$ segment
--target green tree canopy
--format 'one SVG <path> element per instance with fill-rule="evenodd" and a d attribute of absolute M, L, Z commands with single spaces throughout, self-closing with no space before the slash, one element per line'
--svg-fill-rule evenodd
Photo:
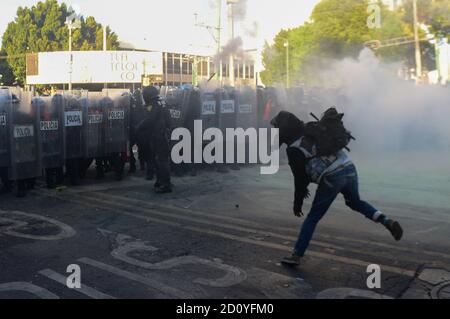
<path fill-rule="evenodd" d="M 26 61 L 25 57 L 26 53 L 31 53 L 57 51 L 68 50 L 69 44 L 68 26 L 64 25 L 69 14 L 66 4 L 60 4 L 55 0 L 48 0 L 38 3 L 30 8 L 26 7 L 19 7 L 15 20 L 9 23 L 3 36 L 2 47 L 3 52 L 8 56 L 7 62 L 19 84 L 24 84 L 26 75 Z M 103 37 L 102 25 L 96 22 L 95 17 L 81 17 L 81 28 L 73 31 L 73 50 L 98 50 L 102 49 Z M 108 49 L 118 49 L 118 36 L 107 27 L 107 43 Z M 2 66 L 0 60 L 0 72 L 3 72 Z M 5 70 L 9 69 L 4 66 Z"/>
<path fill-rule="evenodd" d="M 261 74 L 263 82 L 268 85 L 276 83 L 284 83 L 286 76 L 286 48 L 283 43 L 289 40 L 290 71 L 293 76 L 292 80 L 304 82 L 313 78 L 314 69 L 330 59 L 340 59 L 346 57 L 356 57 L 364 47 L 366 42 L 372 40 L 382 40 L 405 36 L 412 36 L 411 32 L 401 18 L 399 13 L 389 11 L 385 6 L 380 3 L 382 21 L 381 28 L 370 29 L 367 22 L 370 14 L 368 10 L 369 0 L 322 0 L 314 9 L 309 22 L 296 28 L 288 30 L 282 30 L 276 37 L 272 46 L 266 45 L 263 55 L 263 63 L 266 69 Z M 398 47 L 378 50 L 380 57 L 387 60 L 398 60 L 408 52 L 408 47 Z"/>
<path fill-rule="evenodd" d="M 432 33 L 439 37 L 448 37 L 450 33 L 450 0 L 417 0 L 419 22 L 429 26 Z M 403 20 L 409 25 L 413 26 L 413 5 L 412 0 L 405 0 L 404 4 L 399 10 L 403 16 Z"/>

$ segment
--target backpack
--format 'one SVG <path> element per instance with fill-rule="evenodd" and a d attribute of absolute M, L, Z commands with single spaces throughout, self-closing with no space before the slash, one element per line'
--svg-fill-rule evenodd
<path fill-rule="evenodd" d="M 344 114 L 337 111 L 336 108 L 332 107 L 327 110 L 323 115 L 321 119 L 318 119 L 312 112 L 311 115 L 318 121 L 307 123 L 305 127 L 305 136 L 306 136 L 314 140 L 316 147 L 316 156 L 330 156 L 344 149 L 348 151 L 351 150 L 347 147 L 351 140 L 355 140 L 350 131 L 345 128 L 343 121 Z"/>

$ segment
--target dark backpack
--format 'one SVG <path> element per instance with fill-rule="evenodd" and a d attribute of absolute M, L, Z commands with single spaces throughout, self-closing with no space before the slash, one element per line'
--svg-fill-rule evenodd
<path fill-rule="evenodd" d="M 347 146 L 354 137 L 351 134 L 345 127 L 343 121 L 344 114 L 340 113 L 334 107 L 327 110 L 323 115 L 321 119 L 318 119 L 314 114 L 310 113 L 317 121 L 306 124 L 304 135 L 314 140 L 316 147 L 316 156 L 329 156 L 335 154 L 343 149 L 350 151 Z"/>

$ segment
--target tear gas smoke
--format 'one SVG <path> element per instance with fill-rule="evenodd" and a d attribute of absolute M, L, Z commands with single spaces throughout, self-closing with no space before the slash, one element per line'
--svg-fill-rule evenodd
<path fill-rule="evenodd" d="M 225 61 L 232 55 L 236 57 L 244 57 L 245 53 L 243 47 L 243 41 L 241 37 L 236 37 L 238 38 L 231 39 L 226 45 L 222 47 L 221 51 L 214 57 L 214 63 L 218 64 L 221 60 Z"/>
<path fill-rule="evenodd" d="M 359 147 L 368 150 L 380 151 L 380 150 L 397 152 L 399 151 L 450 150 L 450 127 L 447 123 L 450 119 L 450 90 L 444 87 L 423 85 L 419 86 L 412 82 L 400 79 L 395 73 L 399 66 L 382 64 L 370 49 L 364 49 L 357 60 L 349 59 L 334 63 L 328 71 L 322 72 L 322 78 L 327 79 L 338 80 L 338 86 L 345 99 L 346 103 L 342 106 L 338 105 L 346 114 L 346 120 L 353 131 L 360 138 Z"/>
<path fill-rule="evenodd" d="M 417 85 L 412 81 L 406 81 L 398 77 L 399 64 L 386 64 L 379 61 L 371 50 L 365 48 L 356 60 L 350 58 L 337 61 L 324 61 L 312 74 L 318 77 L 317 83 L 321 83 L 321 88 L 306 89 L 305 97 L 289 98 L 284 89 L 277 87 L 279 104 L 294 112 L 304 121 L 308 122 L 313 120 L 309 113 L 313 112 L 318 115 L 330 106 L 336 106 L 338 110 L 345 113 L 344 123 L 357 139 L 349 145 L 352 157 L 361 173 L 361 186 L 370 185 L 364 191 L 368 191 L 370 197 L 383 201 L 400 202 L 422 206 L 448 208 L 450 188 L 450 90 L 448 86 Z"/>
<path fill-rule="evenodd" d="M 400 65 L 381 63 L 370 49 L 364 49 L 357 59 L 347 59 L 325 63 L 326 68 L 314 72 L 323 87 L 310 90 L 310 95 L 305 104 L 309 111 L 319 114 L 328 107 L 336 105 L 339 110 L 344 112 L 346 125 L 358 139 L 352 144 L 352 148 L 359 151 L 388 152 L 419 151 L 450 151 L 450 91 L 448 87 L 417 85 L 413 82 L 400 79 L 396 73 Z M 313 97 L 320 101 L 314 108 L 307 104 Z M 288 98 L 281 95 L 282 102 Z M 302 118 L 304 122 L 312 119 Z M 301 112 L 303 117 L 306 112 Z"/>
<path fill-rule="evenodd" d="M 247 36 L 252 38 L 256 38 L 257 37 L 259 33 L 259 29 L 260 27 L 258 22 L 256 21 L 255 21 L 250 25 L 244 26 L 244 31 Z"/>
<path fill-rule="evenodd" d="M 233 6 L 233 17 L 235 21 L 236 22 L 240 22 L 244 21 L 247 15 L 247 10 L 248 0 L 238 0 Z"/>

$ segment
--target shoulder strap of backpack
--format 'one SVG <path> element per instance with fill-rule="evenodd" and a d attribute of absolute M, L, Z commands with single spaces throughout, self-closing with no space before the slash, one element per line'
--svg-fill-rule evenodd
<path fill-rule="evenodd" d="M 306 158 L 307 159 L 309 160 L 315 157 L 317 157 L 313 154 L 313 150 L 311 151 L 308 150 L 302 145 L 304 140 L 304 137 L 302 137 L 296 141 L 289 146 L 290 147 L 298 149 L 303 153 Z"/>

